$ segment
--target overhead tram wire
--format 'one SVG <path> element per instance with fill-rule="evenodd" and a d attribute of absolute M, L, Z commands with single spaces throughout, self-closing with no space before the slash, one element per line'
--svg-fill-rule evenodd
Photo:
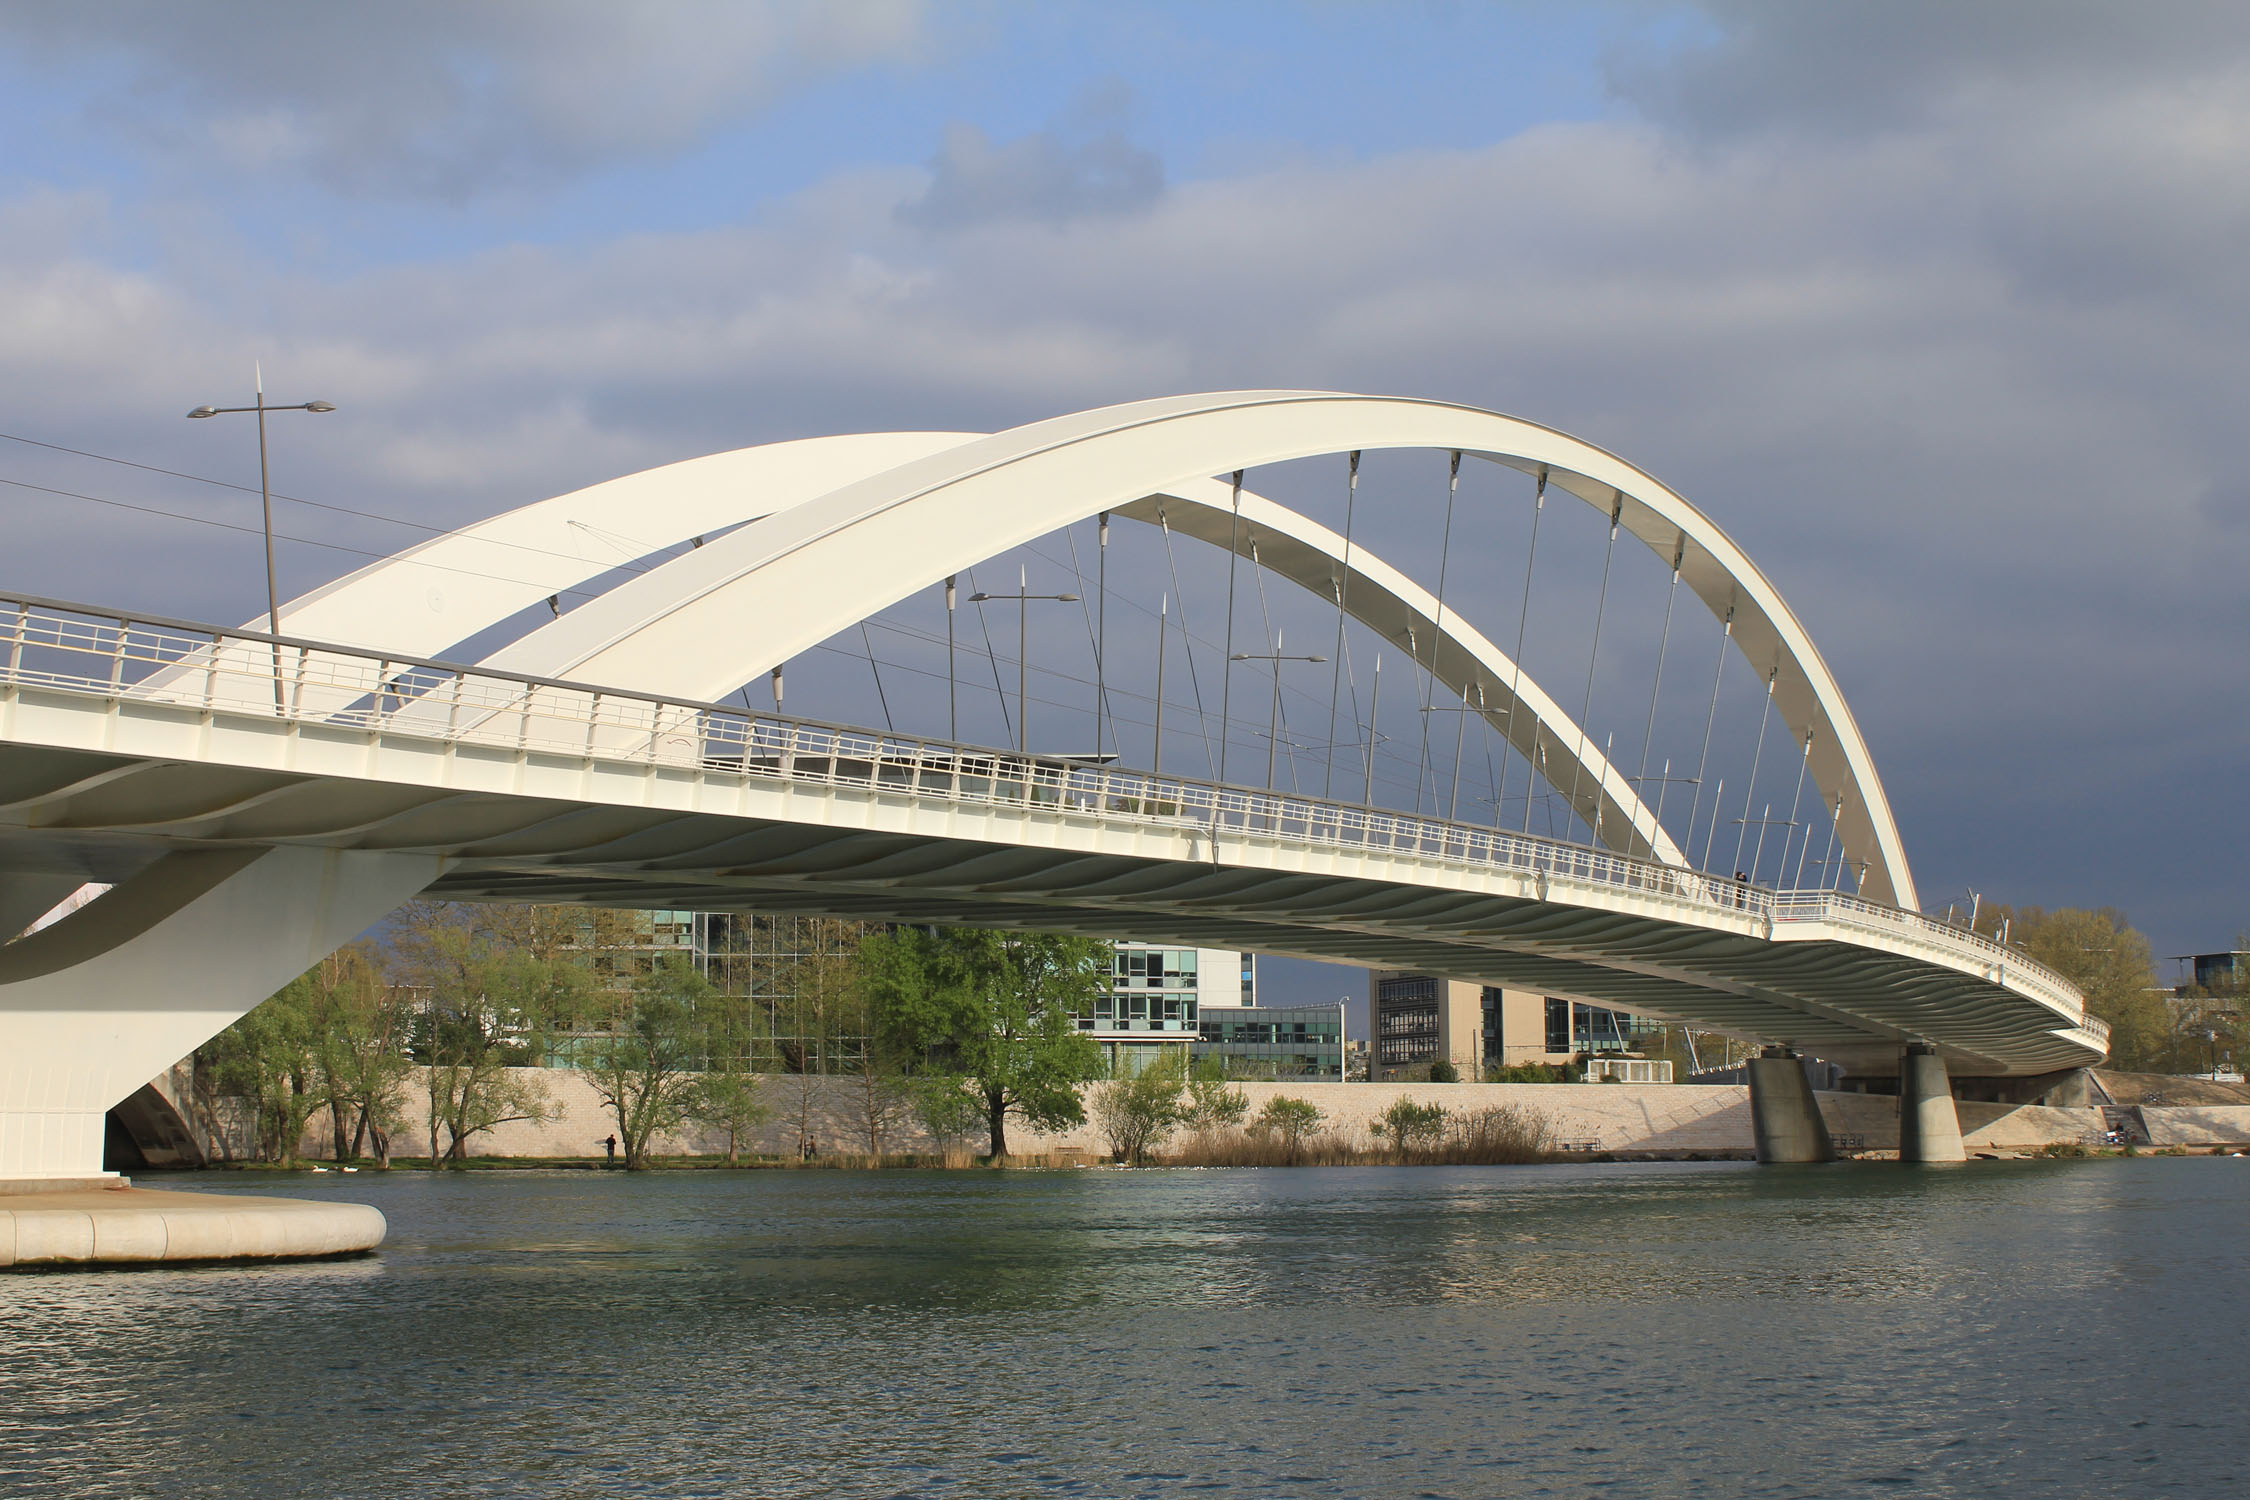
<path fill-rule="evenodd" d="M 260 488 L 7 433 L 0 433 L 0 439 L 253 496 L 261 494 Z M 274 490 L 272 500 L 419 531 L 434 537 L 458 535 L 463 528 L 447 527 L 403 517 L 290 495 Z M 575 562 L 582 560 L 576 555 L 524 542 L 497 538 L 477 538 L 482 544 Z M 382 560 L 395 555 L 277 533 L 277 539 L 349 552 Z M 46 492 L 127 508 L 138 508 L 123 502 L 61 490 Z M 217 524 L 200 517 L 146 507 L 150 513 L 202 524 Z M 447 570 L 503 582 L 530 582 L 456 568 Z M 19 481 L 0 480 L 26 488 L 42 489 Z"/>
<path fill-rule="evenodd" d="M 263 536 L 262 528 L 142 504 L 0 477 L 0 485 L 81 501 L 145 515 L 252 536 Z M 276 540 L 378 561 L 388 561 L 397 554 L 283 532 L 275 532 Z M 445 564 L 421 562 L 419 566 L 461 577 L 549 590 L 549 583 Z M 551 591 L 553 597 L 592 600 L 599 594 L 576 586 Z M 610 571 L 648 572 L 648 567 L 621 563 Z M 583 560 L 569 554 L 549 552 L 545 554 L 578 562 Z"/>

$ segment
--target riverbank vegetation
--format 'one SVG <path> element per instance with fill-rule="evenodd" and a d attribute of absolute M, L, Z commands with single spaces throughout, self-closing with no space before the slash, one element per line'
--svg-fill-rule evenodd
<path fill-rule="evenodd" d="M 211 1157 L 294 1164 L 310 1123 L 325 1112 L 335 1159 L 389 1162 L 400 1145 L 439 1165 L 464 1165 L 479 1138 L 511 1122 L 552 1120 L 557 1109 L 535 1069 L 574 1068 L 600 1097 L 626 1168 L 651 1165 L 651 1142 L 691 1125 L 723 1135 L 731 1162 L 770 1120 L 794 1124 L 798 1159 L 810 1160 L 840 1143 L 816 1138 L 816 1103 L 848 1087 L 853 1145 L 873 1162 L 893 1157 L 907 1123 L 917 1122 L 947 1157 L 980 1143 L 988 1156 L 1006 1158 L 1011 1119 L 1051 1132 L 1084 1122 L 1081 1085 L 1103 1076 L 1101 1053 L 1075 1022 L 1111 984 L 1110 945 L 1079 937 L 936 928 L 875 932 L 846 923 L 807 918 L 757 956 L 740 989 L 719 986 L 655 918 L 687 914 L 413 902 L 378 937 L 349 946 L 310 970 L 198 1051 L 186 1103 Z M 410 1112 L 415 1078 L 427 1085 Z"/>

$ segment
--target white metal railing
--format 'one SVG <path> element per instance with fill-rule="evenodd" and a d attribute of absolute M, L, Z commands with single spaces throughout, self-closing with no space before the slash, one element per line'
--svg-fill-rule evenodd
<path fill-rule="evenodd" d="M 1665 896 L 1778 924 L 1816 920 L 1918 939 L 2013 976 L 2098 1035 L 2107 1032 L 2062 976 L 1989 939 L 1923 915 L 1837 892 L 1771 890 L 1673 865 L 1552 839 L 1324 800 L 770 715 L 742 709 L 147 616 L 127 616 L 33 596 L 0 594 L 0 683 L 485 745 L 525 754 L 555 754 L 1011 806 L 1045 806 L 1062 813 L 1198 829 L 1214 840 L 1223 834 L 1369 849 Z"/>

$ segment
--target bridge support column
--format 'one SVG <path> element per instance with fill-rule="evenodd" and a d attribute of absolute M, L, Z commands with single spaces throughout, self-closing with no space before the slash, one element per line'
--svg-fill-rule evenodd
<path fill-rule="evenodd" d="M 1787 1049 L 1773 1048 L 1747 1064 L 1756 1158 L 1761 1163 L 1787 1164 L 1828 1162 L 1834 1159 L 1834 1148 L 1801 1060 Z"/>
<path fill-rule="evenodd" d="M 1943 1058 L 1927 1043 L 1909 1043 L 1901 1059 L 1899 1101 L 1899 1159 L 1903 1162 L 1962 1162 L 1966 1160 L 1954 1098 Z"/>
<path fill-rule="evenodd" d="M 0 1180 L 101 1178 L 106 1112 L 219 1031 L 436 878 L 442 864 L 437 856 L 283 847 L 170 854 L 47 929 L 0 948 Z"/>

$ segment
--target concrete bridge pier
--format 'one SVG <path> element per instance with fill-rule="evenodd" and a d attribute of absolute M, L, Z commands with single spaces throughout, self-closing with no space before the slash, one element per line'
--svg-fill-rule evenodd
<path fill-rule="evenodd" d="M 1899 1097 L 1899 1159 L 1903 1162 L 1949 1163 L 1966 1161 L 1951 1084 L 1943 1058 L 1928 1043 L 1911 1043 L 1901 1057 Z"/>
<path fill-rule="evenodd" d="M 1789 1048 L 1773 1047 L 1747 1064 L 1756 1158 L 1759 1163 L 1792 1164 L 1829 1162 L 1834 1159 L 1834 1148 L 1802 1062 Z"/>

